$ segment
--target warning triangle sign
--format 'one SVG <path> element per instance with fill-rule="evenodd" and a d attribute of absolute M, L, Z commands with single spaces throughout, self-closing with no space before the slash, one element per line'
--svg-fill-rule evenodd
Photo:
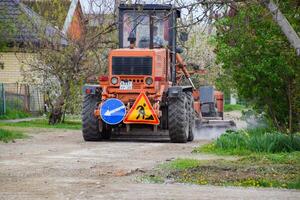
<path fill-rule="evenodd" d="M 123 122 L 128 124 L 130 123 L 149 124 L 157 125 L 159 124 L 159 120 L 149 100 L 145 94 L 143 93 L 141 93 L 138 97 L 133 105 L 125 117 L 125 118 Z"/>

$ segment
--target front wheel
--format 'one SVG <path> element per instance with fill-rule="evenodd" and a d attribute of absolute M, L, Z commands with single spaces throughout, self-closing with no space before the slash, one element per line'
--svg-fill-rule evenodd
<path fill-rule="evenodd" d="M 178 97 L 169 99 L 168 114 L 169 135 L 170 137 L 171 142 L 178 143 L 185 143 L 188 141 L 189 133 L 189 118 L 188 105 L 189 107 L 187 96 L 183 91 Z"/>
<path fill-rule="evenodd" d="M 189 123 L 189 130 L 188 141 L 193 141 L 194 139 L 195 123 L 195 116 L 194 103 L 194 99 L 192 93 L 193 92 L 187 92 L 186 95 L 187 95 L 188 103 L 188 107 Z"/>
<path fill-rule="evenodd" d="M 99 121 L 97 117 L 95 117 L 94 112 L 95 108 L 96 109 L 98 102 L 99 104 L 100 99 L 98 96 L 89 94 L 84 96 L 83 104 L 82 117 L 82 128 L 83 137 L 85 141 L 98 141 L 102 139 L 101 134 L 99 128 Z"/>

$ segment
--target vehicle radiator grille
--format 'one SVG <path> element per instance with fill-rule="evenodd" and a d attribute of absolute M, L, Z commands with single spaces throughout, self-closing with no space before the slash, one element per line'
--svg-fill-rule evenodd
<path fill-rule="evenodd" d="M 113 58 L 112 56 L 112 74 L 115 75 L 151 75 L 152 73 L 152 57 L 118 57 L 114 56 Z"/>

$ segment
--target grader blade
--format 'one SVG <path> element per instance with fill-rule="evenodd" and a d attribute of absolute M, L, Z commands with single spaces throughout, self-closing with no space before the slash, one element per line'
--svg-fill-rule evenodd
<path fill-rule="evenodd" d="M 205 119 L 200 120 L 202 121 L 196 121 L 198 122 L 197 124 L 200 128 L 203 127 L 201 128 L 208 127 L 206 128 L 212 127 L 212 128 L 216 127 L 220 128 L 235 129 L 236 127 L 236 125 L 234 121 L 232 120 L 225 120 L 212 118 L 210 119 L 205 118 Z"/>

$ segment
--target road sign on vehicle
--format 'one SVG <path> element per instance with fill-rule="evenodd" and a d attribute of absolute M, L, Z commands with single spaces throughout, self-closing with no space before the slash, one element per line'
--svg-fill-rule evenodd
<path fill-rule="evenodd" d="M 145 94 L 143 93 L 141 93 L 138 97 L 134 104 L 130 110 L 125 117 L 124 121 L 122 122 L 127 123 L 134 123 L 151 124 L 155 125 L 159 124 L 159 120 L 149 100 Z"/>
<path fill-rule="evenodd" d="M 120 123 L 123 120 L 126 113 L 126 109 L 125 106 L 122 101 L 121 101 L 118 99 L 112 98 L 107 100 L 102 104 L 101 109 L 100 115 L 103 121 L 108 124 L 113 125 Z"/>

